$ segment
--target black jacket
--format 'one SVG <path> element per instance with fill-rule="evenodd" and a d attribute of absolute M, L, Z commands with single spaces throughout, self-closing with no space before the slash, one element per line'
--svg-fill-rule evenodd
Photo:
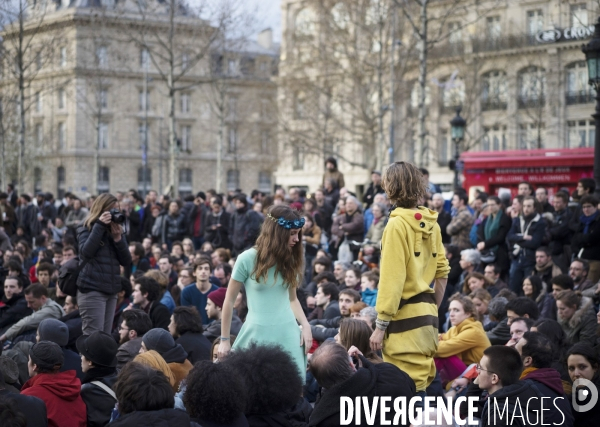
<path fill-rule="evenodd" d="M 230 232 L 231 215 L 222 208 L 220 216 L 216 216 L 211 212 L 207 212 L 204 218 L 204 240 L 210 242 L 216 247 L 220 247 L 230 249 L 231 247 L 231 242 L 229 234 Z M 212 226 L 216 225 L 220 223 L 220 227 L 213 229 Z"/>
<path fill-rule="evenodd" d="M 229 228 L 233 245 L 234 255 L 238 255 L 247 249 L 251 248 L 255 243 L 258 237 L 263 220 L 259 213 L 253 210 L 247 209 L 241 212 L 237 211 L 232 215 Z"/>
<path fill-rule="evenodd" d="M 381 185 L 376 185 L 375 186 L 373 182 L 371 182 L 367 190 L 363 196 L 363 200 L 362 200 L 366 205 L 368 207 L 373 203 L 374 197 L 377 194 L 384 193 L 384 191 Z"/>
<path fill-rule="evenodd" d="M 172 242 L 178 240 L 183 240 L 183 239 L 187 232 L 187 219 L 183 213 L 179 212 L 177 216 L 173 216 L 168 213 L 164 216 L 163 220 L 162 229 L 162 242 L 164 243 L 168 241 Z"/>
<path fill-rule="evenodd" d="M 0 383 L 0 399 L 11 399 L 15 401 L 17 409 L 26 416 L 27 422 L 26 427 L 47 427 L 48 425 L 46 406 L 43 400 L 36 397 L 12 393 L 5 389 L 3 389 Z"/>
<path fill-rule="evenodd" d="M 496 252 L 496 259 L 495 263 L 499 266 L 502 271 L 508 271 L 510 265 L 510 261 L 506 245 L 506 239 L 510 230 L 512 225 L 511 218 L 503 212 L 500 218 L 500 222 L 499 227 L 494 236 L 486 240 L 485 237 L 485 227 L 489 218 L 488 216 L 480 225 L 477 230 L 477 242 L 485 242 L 486 249 L 489 249 L 495 246 L 499 246 Z"/>
<path fill-rule="evenodd" d="M 576 231 L 571 240 L 572 252 L 574 256 L 588 260 L 600 260 L 600 213 L 596 218 L 589 226 L 588 232 L 584 234 L 584 225 L 578 219 Z M 583 249 L 580 257 L 579 255 L 580 249 Z"/>
<path fill-rule="evenodd" d="M 113 373 L 106 376 L 99 375 L 95 375 L 94 368 L 87 372 L 82 382 L 81 391 L 81 396 L 86 405 L 87 411 L 87 427 L 104 427 L 109 423 L 116 400 L 104 390 L 98 386 L 92 383 L 92 381 L 97 381 L 101 382 L 112 389 L 117 379 L 116 373 L 113 369 Z M 107 368 L 102 368 L 102 370 L 107 370 Z"/>
<path fill-rule="evenodd" d="M 193 364 L 202 360 L 212 360 L 211 350 L 212 344 L 201 332 L 186 332 L 176 340 L 176 344 L 180 344 L 187 353 L 188 355 L 188 360 Z"/>
<path fill-rule="evenodd" d="M 28 308 L 23 292 L 17 295 L 15 295 L 8 301 L 4 295 L 1 301 L 5 304 L 0 309 L 0 329 L 13 325 L 23 318 L 32 314 L 32 310 Z"/>
<path fill-rule="evenodd" d="M 511 339 L 510 328 L 508 325 L 508 320 L 509 319 L 505 318 L 499 322 L 492 330 L 486 333 L 492 345 L 504 345 Z"/>
<path fill-rule="evenodd" d="M 66 324 L 69 332 L 69 340 L 66 348 L 76 352 L 78 351 L 76 347 L 76 341 L 82 334 L 82 319 L 79 310 L 76 310 L 64 316 L 59 320 Z"/>
<path fill-rule="evenodd" d="M 437 222 L 440 227 L 441 231 L 442 239 L 442 243 L 447 244 L 451 244 L 451 236 L 447 232 L 447 227 L 450 223 L 452 219 L 452 215 L 444 210 L 440 211 L 442 212 L 438 212 Z"/>
<path fill-rule="evenodd" d="M 116 420 L 109 425 L 112 427 L 188 427 L 195 424 L 191 424 L 189 415 L 184 411 L 177 409 L 162 409 L 155 411 L 136 411 L 128 414 L 122 415 Z"/>
<path fill-rule="evenodd" d="M 396 397 L 405 397 L 407 402 L 416 395 L 416 388 L 413 380 L 403 371 L 391 364 L 385 363 L 373 364 L 363 357 L 359 356 L 363 367 L 359 368 L 351 378 L 324 391 L 316 403 L 310 418 L 310 426 L 316 426 L 323 427 L 340 425 L 340 397 L 344 396 L 349 397 L 353 400 L 357 397 L 367 398 L 372 405 L 374 397 L 390 396 L 393 402 Z M 368 426 L 365 416 L 361 416 L 361 422 L 352 425 Z M 377 426 L 381 417 L 378 409 L 375 418 Z M 390 422 L 394 417 L 389 412 L 386 417 Z"/>
<path fill-rule="evenodd" d="M 298 402 L 293 407 L 288 410 L 266 415 L 248 414 L 246 416 L 249 426 L 254 427 L 308 427 L 311 413 L 313 409 L 310 403 L 307 402 L 304 398 L 300 398 Z"/>
<path fill-rule="evenodd" d="M 136 267 L 136 272 L 138 271 L 142 272 L 146 272 L 151 269 L 150 261 L 145 257 L 143 257 L 138 260 L 138 263 Z M 127 267 L 125 268 L 124 277 L 128 278 L 131 276 L 133 269 L 133 263 L 132 263 Z"/>
<path fill-rule="evenodd" d="M 77 284 L 80 292 L 84 293 L 95 291 L 110 295 L 116 294 L 121 291 L 122 286 L 121 281 L 120 266 L 128 268 L 131 263 L 131 256 L 124 234 L 119 242 L 115 242 L 110 234 L 109 228 L 100 222 L 96 222 L 90 231 L 85 225 L 78 228 L 78 239 L 80 259 L 89 261 L 79 273 Z"/>
<path fill-rule="evenodd" d="M 205 220 L 207 209 L 204 204 L 197 205 L 194 203 L 190 210 L 188 218 L 188 234 L 189 236 L 198 238 L 203 236 L 205 231 Z M 195 225 L 198 218 L 200 221 L 200 226 L 197 232 L 195 230 Z"/>
<path fill-rule="evenodd" d="M 80 380 L 84 378 L 84 375 L 82 371 L 81 364 L 81 359 L 79 354 L 66 348 L 61 348 L 63 353 L 64 361 L 61 367 L 60 372 L 64 372 L 70 370 L 74 370 L 76 374 L 76 377 L 80 379 Z"/>
<path fill-rule="evenodd" d="M 524 262 L 533 265 L 535 264 L 535 251 L 541 246 L 545 233 L 546 223 L 539 214 L 535 214 L 535 216 L 529 221 L 522 216 L 513 219 L 512 225 L 507 237 L 510 252 Z M 524 240 L 523 236 L 526 230 L 528 230 L 528 235 L 533 238 L 530 240 Z M 514 245 L 518 245 L 520 249 L 517 255 L 513 254 Z M 526 227 L 530 224 L 528 229 Z"/>
<path fill-rule="evenodd" d="M 128 242 L 142 242 L 142 227 L 140 215 L 139 211 L 132 209 L 127 217 L 126 226 Z"/>
<path fill-rule="evenodd" d="M 549 247 L 553 255 L 559 255 L 563 254 L 564 246 L 566 245 L 570 245 L 571 237 L 572 232 L 569 227 L 571 216 L 568 209 L 564 209 L 562 212 L 555 211 L 553 214 L 553 222 L 548 225 L 548 229 L 547 231 L 551 240 L 549 244 Z"/>
<path fill-rule="evenodd" d="M 149 316 L 152 322 L 153 328 L 162 328 L 168 331 L 168 326 L 170 322 L 171 315 L 167 307 L 163 304 L 157 301 L 153 301 L 151 304 L 151 307 L 149 311 Z"/>

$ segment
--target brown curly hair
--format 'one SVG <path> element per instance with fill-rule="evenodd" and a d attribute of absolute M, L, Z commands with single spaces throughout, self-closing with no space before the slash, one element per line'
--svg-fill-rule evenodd
<path fill-rule="evenodd" d="M 404 162 L 395 162 L 387 167 L 382 178 L 382 186 L 390 200 L 395 203 L 397 207 L 406 208 L 415 208 L 420 200 L 425 197 L 427 191 L 424 177 L 420 170 L 412 163 Z"/>

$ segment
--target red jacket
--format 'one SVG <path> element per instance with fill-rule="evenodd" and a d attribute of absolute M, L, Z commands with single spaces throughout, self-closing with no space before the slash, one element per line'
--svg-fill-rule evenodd
<path fill-rule="evenodd" d="M 20 394 L 37 397 L 45 402 L 47 410 L 48 424 L 49 427 L 86 427 L 87 421 L 86 406 L 80 395 L 81 385 L 80 379 L 76 378 L 74 370 L 52 374 L 45 373 L 36 375 L 27 381 L 23 386 Z"/>

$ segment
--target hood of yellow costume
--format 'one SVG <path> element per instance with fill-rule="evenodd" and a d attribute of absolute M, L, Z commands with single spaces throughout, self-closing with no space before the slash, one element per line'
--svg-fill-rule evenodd
<path fill-rule="evenodd" d="M 415 247 L 415 256 L 419 257 L 423 244 L 427 244 L 432 249 L 431 252 L 434 257 L 438 254 L 436 253 L 437 243 L 437 234 L 434 232 L 437 221 L 438 213 L 422 206 L 419 206 L 417 210 L 398 208 L 394 209 L 390 214 L 390 218 L 399 218 L 413 230 L 416 236 Z"/>

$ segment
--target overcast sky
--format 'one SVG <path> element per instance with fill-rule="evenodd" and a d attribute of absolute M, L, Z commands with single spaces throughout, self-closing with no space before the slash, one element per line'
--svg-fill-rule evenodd
<path fill-rule="evenodd" d="M 250 4 L 258 10 L 257 17 L 257 32 L 269 27 L 273 29 L 274 33 L 274 41 L 281 41 L 281 17 L 280 0 L 248 0 L 249 5 Z"/>

